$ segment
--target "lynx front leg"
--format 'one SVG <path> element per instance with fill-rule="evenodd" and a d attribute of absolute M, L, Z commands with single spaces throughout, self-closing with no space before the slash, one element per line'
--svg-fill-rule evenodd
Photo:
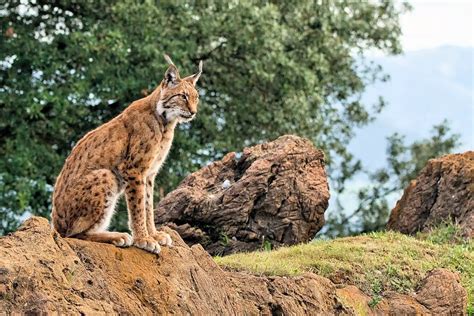
<path fill-rule="evenodd" d="M 154 206 L 153 199 L 154 185 L 154 181 L 156 174 L 154 174 L 146 178 L 146 222 L 147 228 L 149 235 L 159 242 L 160 245 L 171 246 L 172 242 L 171 237 L 167 233 L 156 230 L 154 219 Z"/>
<path fill-rule="evenodd" d="M 146 203 L 145 199 L 146 195 L 145 191 L 146 187 L 142 176 L 134 175 L 136 176 L 130 176 L 129 175 L 125 193 L 126 193 L 127 206 L 129 214 L 129 224 L 133 237 L 135 246 L 153 253 L 160 253 L 161 249 L 159 244 L 153 237 L 149 235 L 146 224 Z"/>

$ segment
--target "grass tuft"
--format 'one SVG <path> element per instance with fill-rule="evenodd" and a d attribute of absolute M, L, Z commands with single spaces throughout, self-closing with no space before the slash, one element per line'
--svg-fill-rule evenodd
<path fill-rule="evenodd" d="M 419 239 L 426 240 L 436 244 L 461 244 L 469 246 L 470 240 L 462 236 L 462 230 L 460 226 L 449 222 L 445 222 L 428 232 L 420 232 L 415 236 Z"/>

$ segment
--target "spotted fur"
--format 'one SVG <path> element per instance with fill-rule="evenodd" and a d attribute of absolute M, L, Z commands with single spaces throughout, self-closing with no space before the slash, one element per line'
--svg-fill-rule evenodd
<path fill-rule="evenodd" d="M 160 253 L 160 245 L 171 245 L 171 240 L 168 234 L 157 231 L 154 224 L 153 199 L 153 187 L 155 178 L 169 151 L 173 140 L 175 127 L 179 123 L 190 121 L 195 117 L 199 100 L 195 85 L 202 71 L 202 62 L 197 74 L 181 79 L 178 70 L 169 57 L 165 56 L 170 65 L 161 83 L 150 95 L 134 102 L 117 117 L 85 135 L 72 150 L 63 167 L 56 181 L 53 194 L 52 226 L 63 236 L 79 238 L 94 241 L 112 243 L 118 246 L 129 246 L 133 244 L 138 247 L 154 253 Z M 118 197 L 125 193 L 132 236 L 126 233 L 108 232 L 107 228 L 113 215 Z"/>

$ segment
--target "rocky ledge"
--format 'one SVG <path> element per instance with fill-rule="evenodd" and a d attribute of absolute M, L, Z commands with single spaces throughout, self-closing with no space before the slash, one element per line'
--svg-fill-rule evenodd
<path fill-rule="evenodd" d="M 8 236 L 0 238 L 0 311 L 10 314 L 58 314 L 77 315 L 116 314 L 146 315 L 157 314 L 228 315 L 347 315 L 383 313 L 396 315 L 439 314 L 463 315 L 466 310 L 466 290 L 460 285 L 458 275 L 443 269 L 430 271 L 413 296 L 387 292 L 374 309 L 369 308 L 371 298 L 352 285 L 336 285 L 327 279 L 311 273 L 296 277 L 266 277 L 222 270 L 200 245 L 188 246 L 174 230 L 163 228 L 172 236 L 174 247 L 164 249 L 159 256 L 134 248 L 122 249 L 115 246 L 61 237 L 51 229 L 47 219 L 33 217 L 25 222 L 18 231 Z"/>

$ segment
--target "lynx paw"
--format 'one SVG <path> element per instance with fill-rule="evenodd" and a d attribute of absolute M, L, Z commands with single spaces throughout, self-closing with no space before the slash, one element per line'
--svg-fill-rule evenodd
<path fill-rule="evenodd" d="M 169 234 L 160 231 L 151 235 L 160 245 L 165 246 L 171 247 L 172 245 L 172 240 Z"/>
<path fill-rule="evenodd" d="M 156 254 L 160 254 L 161 248 L 159 244 L 154 238 L 150 237 L 145 237 L 143 238 L 135 238 L 134 242 L 134 246 Z"/>
<path fill-rule="evenodd" d="M 120 247 L 128 247 L 132 245 L 133 241 L 133 240 L 130 234 L 126 233 L 117 233 L 117 237 L 112 243 L 117 246 Z"/>

